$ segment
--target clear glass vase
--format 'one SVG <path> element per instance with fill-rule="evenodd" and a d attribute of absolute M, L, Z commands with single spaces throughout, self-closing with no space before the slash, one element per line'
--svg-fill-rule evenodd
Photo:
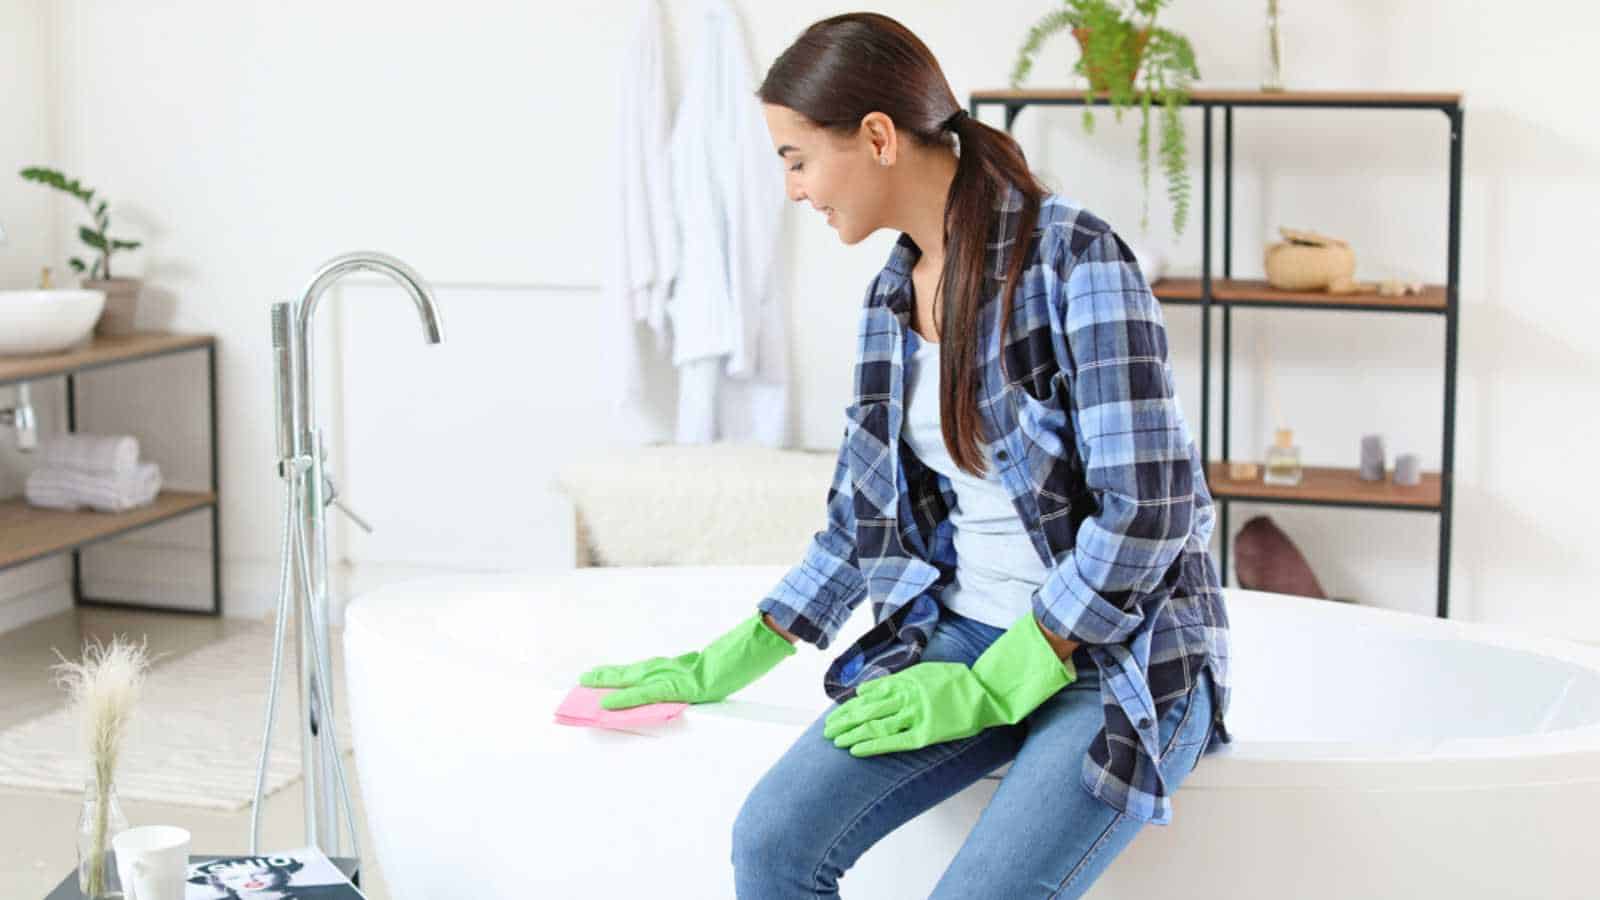
<path fill-rule="evenodd" d="M 1265 91 L 1284 91 L 1283 72 L 1283 44 L 1279 22 L 1278 0 L 1267 0 L 1267 10 L 1265 26 L 1263 63 L 1261 89 Z"/>
<path fill-rule="evenodd" d="M 86 779 L 77 837 L 79 890 L 86 900 L 121 900 L 124 896 L 112 848 L 112 839 L 130 826 L 118 801 L 115 783 L 108 782 L 102 791 L 97 778 L 91 776 Z"/>

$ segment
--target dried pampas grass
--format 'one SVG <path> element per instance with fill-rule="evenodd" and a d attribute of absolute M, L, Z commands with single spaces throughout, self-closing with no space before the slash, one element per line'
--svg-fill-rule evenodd
<path fill-rule="evenodd" d="M 82 850 L 88 857 L 80 863 L 80 891 L 92 898 L 104 896 L 109 797 L 123 737 L 138 700 L 150 663 L 145 640 L 135 645 L 116 634 L 108 647 L 97 640 L 85 644 L 82 661 L 70 661 L 55 650 L 60 662 L 52 666 L 58 684 L 69 694 L 69 703 L 78 715 L 83 745 L 92 774 L 95 803 L 90 845 Z"/>
<path fill-rule="evenodd" d="M 108 646 L 97 640 L 85 643 L 82 661 L 70 661 L 55 651 L 61 662 L 52 666 L 58 684 L 68 693 L 70 705 L 77 711 L 84 750 L 97 783 L 103 786 L 110 784 L 117 764 L 121 741 L 138 700 L 150 663 L 145 639 L 135 645 L 116 634 Z"/>

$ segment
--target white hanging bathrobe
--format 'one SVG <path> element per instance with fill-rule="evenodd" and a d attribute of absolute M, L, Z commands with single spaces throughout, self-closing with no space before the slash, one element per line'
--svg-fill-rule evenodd
<path fill-rule="evenodd" d="M 673 362 L 679 373 L 678 443 L 752 443 L 781 448 L 787 446 L 788 396 L 787 352 L 778 250 L 785 195 L 780 163 L 773 152 L 739 22 L 726 0 L 710 0 L 699 15 L 695 44 L 671 138 L 672 197 L 677 220 L 680 256 L 667 308 L 673 331 Z"/>
<path fill-rule="evenodd" d="M 606 179 L 616 229 L 604 286 L 604 306 L 619 315 L 622 340 L 618 407 L 643 422 L 642 442 L 651 443 L 666 436 L 659 404 L 653 405 L 646 386 L 645 355 L 664 361 L 670 349 L 666 312 L 668 296 L 680 257 L 667 154 L 669 116 L 665 85 L 663 22 L 658 0 L 639 0 L 632 40 L 623 49 L 617 89 L 617 126 Z M 654 336 L 653 345 L 638 332 L 639 323 L 646 323 Z"/>

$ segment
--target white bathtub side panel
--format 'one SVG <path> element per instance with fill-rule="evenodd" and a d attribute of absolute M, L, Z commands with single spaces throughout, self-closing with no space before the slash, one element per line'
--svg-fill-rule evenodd
<path fill-rule="evenodd" d="M 365 636 L 359 626 L 346 629 L 349 699 L 364 801 L 377 855 L 395 900 L 551 897 L 632 898 L 647 883 L 654 897 L 694 900 L 733 896 L 732 824 L 748 793 L 802 730 L 798 724 L 757 722 L 690 711 L 652 736 L 557 725 L 551 717 L 564 691 L 548 689 L 497 665 L 389 646 Z M 867 853 L 840 883 L 857 896 L 894 900 L 926 897 L 994 792 L 986 779 L 890 835 Z M 908 873 L 905 859 L 922 861 Z"/>
<path fill-rule="evenodd" d="M 1087 895 L 1097 900 L 1136 900 L 1179 896 L 1201 900 L 1346 900 L 1353 898 L 1448 898 L 1452 900 L 1503 900 L 1507 898 L 1578 900 L 1597 896 L 1592 878 L 1593 810 L 1600 799 L 1600 783 L 1442 791 L 1396 791 L 1200 789 L 1187 782 L 1174 798 L 1174 823 L 1168 827 L 1145 827 Z M 1196 883 L 1177 885 L 1175 873 L 1199 872 Z"/>

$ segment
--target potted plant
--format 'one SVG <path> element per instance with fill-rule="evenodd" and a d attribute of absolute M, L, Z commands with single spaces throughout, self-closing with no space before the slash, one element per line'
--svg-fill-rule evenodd
<path fill-rule="evenodd" d="M 83 188 L 76 179 L 69 180 L 59 171 L 41 167 L 29 167 L 19 172 L 23 178 L 69 193 L 82 201 L 89 210 L 96 227 L 80 226 L 78 233 L 81 240 L 97 253 L 91 267 L 78 257 L 70 258 L 69 263 L 78 274 L 88 273 L 88 277 L 81 279 L 82 288 L 105 291 L 106 303 L 94 330 L 100 334 L 125 334 L 133 331 L 136 303 L 141 284 L 140 279 L 112 277 L 111 258 L 116 251 L 137 249 L 142 242 L 114 239 L 108 233 L 107 203 L 103 198 L 96 207 L 94 203 L 95 190 Z"/>
<path fill-rule="evenodd" d="M 1190 201 L 1185 133 L 1179 113 L 1188 98 L 1188 88 L 1199 75 L 1190 43 L 1182 36 L 1154 24 L 1158 12 L 1172 0 L 1134 0 L 1127 5 L 1111 0 L 1063 0 L 1064 8 L 1053 10 L 1031 27 L 1014 65 L 1010 86 L 1019 88 L 1029 73 L 1035 56 L 1046 38 L 1070 28 L 1082 51 L 1072 70 L 1088 79 L 1090 91 L 1083 108 L 1084 131 L 1093 133 L 1092 105 L 1096 94 L 1104 95 L 1120 123 L 1124 111 L 1137 102 L 1140 110 L 1139 157 L 1144 195 L 1141 229 L 1147 231 L 1150 170 L 1150 113 L 1153 103 L 1161 106 L 1160 158 L 1173 208 L 1174 233 L 1182 235 Z"/>

